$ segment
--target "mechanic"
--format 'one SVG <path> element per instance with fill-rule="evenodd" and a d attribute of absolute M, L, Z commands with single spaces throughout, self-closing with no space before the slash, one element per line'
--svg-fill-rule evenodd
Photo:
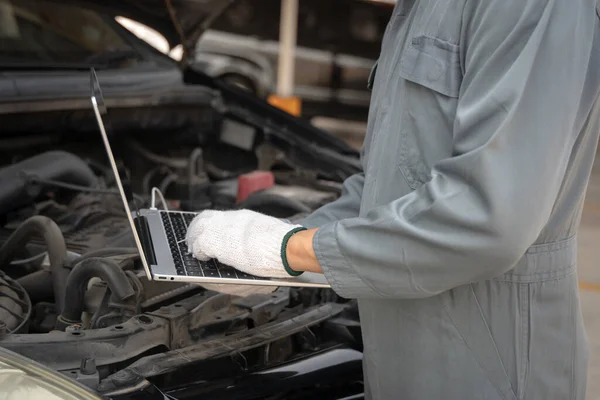
<path fill-rule="evenodd" d="M 364 346 L 365 390 L 369 399 L 517 399 L 585 399 L 588 350 L 580 308 L 576 267 L 576 238 L 586 187 L 594 160 L 599 132 L 600 42 L 600 6 L 593 0 L 398 0 L 386 31 L 376 69 L 367 132 L 361 155 L 364 172 L 346 179 L 342 196 L 295 225 L 247 210 L 202 212 L 194 221 L 187 236 L 191 251 L 200 259 L 212 257 L 254 275 L 280 277 L 306 272 L 324 273 L 333 290 L 343 297 L 358 299 Z"/>

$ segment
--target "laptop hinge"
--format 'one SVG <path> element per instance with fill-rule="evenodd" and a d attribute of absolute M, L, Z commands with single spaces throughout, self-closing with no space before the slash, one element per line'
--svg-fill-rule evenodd
<path fill-rule="evenodd" d="M 150 231 L 147 219 L 145 216 L 135 216 L 134 221 L 140 240 L 148 265 L 157 265 L 155 252 L 154 251 L 154 247 L 151 238 Z"/>

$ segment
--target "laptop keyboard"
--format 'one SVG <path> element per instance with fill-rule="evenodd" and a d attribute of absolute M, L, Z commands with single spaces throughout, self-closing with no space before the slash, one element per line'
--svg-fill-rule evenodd
<path fill-rule="evenodd" d="M 178 275 L 186 276 L 209 277 L 237 279 L 268 280 L 268 278 L 257 277 L 237 270 L 230 266 L 224 265 L 216 260 L 200 261 L 194 258 L 193 255 L 189 254 L 185 239 L 188 226 L 196 215 L 192 213 L 185 213 L 174 211 L 160 211 L 171 253 Z"/>

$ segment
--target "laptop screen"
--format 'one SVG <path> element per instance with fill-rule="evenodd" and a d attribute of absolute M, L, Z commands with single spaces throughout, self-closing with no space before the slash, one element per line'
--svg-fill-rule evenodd
<path fill-rule="evenodd" d="M 151 280 L 151 275 L 149 264 L 153 263 L 152 249 L 148 246 L 145 247 L 149 250 L 144 251 L 143 242 L 148 239 L 148 233 L 146 228 L 145 230 L 144 219 L 139 214 L 139 210 L 140 204 L 138 204 L 131 188 L 131 179 L 122 161 L 122 157 L 116 156 L 110 143 L 110 137 L 113 137 L 110 122 L 107 117 L 108 112 L 97 75 L 93 67 L 90 72 L 91 100 L 95 116 L 102 138 L 111 167 L 113 171 L 119 192 L 134 238 L 137 247 L 148 277 Z"/>

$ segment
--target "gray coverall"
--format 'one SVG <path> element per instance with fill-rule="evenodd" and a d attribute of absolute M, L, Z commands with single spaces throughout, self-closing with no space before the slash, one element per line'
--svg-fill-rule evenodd
<path fill-rule="evenodd" d="M 588 347 L 580 309 L 576 263 L 577 232 L 586 188 L 600 132 L 600 21 L 595 0 L 398 0 L 384 37 L 374 81 L 368 127 L 361 156 L 364 172 L 346 179 L 342 198 L 318 210 L 300 223 L 319 228 L 313 242 L 316 255 L 332 288 L 343 297 L 358 299 L 364 343 L 365 384 L 369 398 L 411 400 L 524 399 L 528 400 L 585 399 Z"/>

